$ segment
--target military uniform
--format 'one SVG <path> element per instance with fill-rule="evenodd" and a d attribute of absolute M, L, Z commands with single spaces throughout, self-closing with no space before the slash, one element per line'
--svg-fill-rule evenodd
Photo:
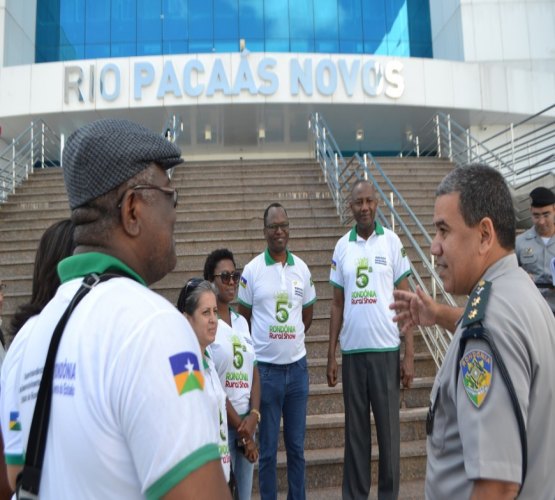
<path fill-rule="evenodd" d="M 551 260 L 555 258 L 555 236 L 552 236 L 546 245 L 537 233 L 534 226 L 522 234 L 517 237 L 515 249 L 519 264 L 527 273 L 531 275 L 538 288 L 547 301 L 553 313 L 555 314 L 555 288 L 553 285 L 553 276 L 550 267 Z"/>
<path fill-rule="evenodd" d="M 431 500 L 455 499 L 470 499 L 474 480 L 487 479 L 520 483 L 522 478 L 522 447 L 517 420 L 507 387 L 490 346 L 483 340 L 469 339 L 459 354 L 461 334 L 469 322 L 479 320 L 494 341 L 515 388 L 516 400 L 524 421 L 527 446 L 527 473 L 519 499 L 552 500 L 555 489 L 555 476 L 551 471 L 555 458 L 555 426 L 552 421 L 555 410 L 555 363 L 555 319 L 534 285 L 522 269 L 518 269 L 516 256 L 510 255 L 501 259 L 489 268 L 471 296 L 463 319 L 459 324 L 433 387 L 431 398 L 431 414 L 427 446 L 428 458 L 426 481 L 426 498 Z"/>

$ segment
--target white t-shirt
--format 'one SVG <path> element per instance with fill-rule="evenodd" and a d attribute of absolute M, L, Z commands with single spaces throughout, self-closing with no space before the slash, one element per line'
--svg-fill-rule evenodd
<path fill-rule="evenodd" d="M 0 419 L 2 423 L 2 434 L 4 442 L 4 451 L 6 455 L 7 462 L 14 465 L 23 465 L 23 449 L 20 412 L 20 399 L 18 391 L 11 390 L 19 383 L 22 365 L 21 362 L 28 340 L 27 338 L 33 330 L 38 318 L 38 314 L 28 319 L 18 332 L 9 349 L 10 353 L 9 365 L 2 367 L 0 378 L 0 388 L 7 388 L 0 391 Z"/>
<path fill-rule="evenodd" d="M 40 491 L 42 499 L 158 498 L 193 471 L 219 457 L 213 429 L 208 426 L 210 405 L 206 394 L 202 360 L 196 337 L 185 318 L 165 299 L 131 278 L 113 278 L 95 287 L 81 302 L 70 317 L 59 346 L 54 373 L 52 404 Z M 22 464 L 46 353 L 56 324 L 80 285 L 81 279 L 63 280 L 63 284 L 39 316 L 16 336 L 3 366 L 0 417 L 3 428 L 12 430 L 7 434 L 5 451 L 7 464 Z M 125 269 L 125 265 L 113 258 L 100 254 L 82 254 L 69 258 L 73 267 L 101 272 L 108 268 Z M 11 431 L 20 433 L 19 439 L 13 437 Z"/>
<path fill-rule="evenodd" d="M 330 274 L 331 285 L 344 290 L 343 324 L 340 335 L 341 351 L 346 354 L 358 352 L 395 350 L 399 348 L 399 333 L 397 325 L 393 321 L 394 311 L 388 308 L 393 301 L 393 288 L 411 273 L 409 260 L 398 236 L 394 233 L 376 222 L 374 231 L 367 241 L 357 235 L 355 226 L 337 242 L 333 255 Z"/>
<path fill-rule="evenodd" d="M 255 362 L 255 354 L 253 344 L 246 319 L 231 309 L 230 313 L 232 326 L 220 319 L 218 323 L 217 335 L 214 343 L 210 345 L 213 360 L 220 379 L 221 384 L 232 406 L 239 415 L 246 415 L 250 408 L 250 398 L 253 380 L 253 370 Z"/>
<path fill-rule="evenodd" d="M 214 435 L 218 443 L 220 457 L 226 480 L 229 481 L 230 477 L 230 465 L 231 461 L 228 438 L 227 411 L 226 410 L 226 395 L 221 384 L 212 358 L 213 354 L 210 347 L 209 345 L 203 358 L 206 378 L 206 392 L 210 399 L 210 415 L 213 423 L 209 426 L 216 431 Z"/>
<path fill-rule="evenodd" d="M 275 262 L 267 250 L 249 262 L 243 271 L 238 292 L 238 301 L 244 306 L 252 309 L 251 330 L 257 361 L 278 364 L 287 364 L 297 361 L 306 355 L 304 325 L 302 321 L 302 309 L 316 303 L 316 293 L 309 269 L 301 259 L 288 251 L 285 265 Z"/>

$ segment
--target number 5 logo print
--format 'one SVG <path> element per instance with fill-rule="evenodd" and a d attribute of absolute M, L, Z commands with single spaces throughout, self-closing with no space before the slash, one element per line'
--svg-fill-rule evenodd
<path fill-rule="evenodd" d="M 369 281 L 369 277 L 367 273 L 372 273 L 372 267 L 368 265 L 368 259 L 366 258 L 359 259 L 357 264 L 356 281 L 355 281 L 358 288 L 364 288 L 368 285 Z"/>
<path fill-rule="evenodd" d="M 286 308 L 290 308 L 289 300 L 288 295 L 286 291 L 281 291 L 276 294 L 276 314 L 275 316 L 277 321 L 281 323 L 285 323 L 289 318 L 289 314 Z"/>

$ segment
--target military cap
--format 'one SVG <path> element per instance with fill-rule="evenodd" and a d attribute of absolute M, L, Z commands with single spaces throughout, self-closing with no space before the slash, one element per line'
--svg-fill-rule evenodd
<path fill-rule="evenodd" d="M 148 167 L 152 163 L 156 163 L 166 170 L 183 162 L 180 149 L 163 137 L 138 124 L 127 120 L 115 119 L 102 119 L 88 124 L 78 129 L 68 137 L 63 153 L 62 161 L 64 180 L 71 210 L 81 206 L 109 192 Z"/>
<path fill-rule="evenodd" d="M 555 195 L 552 190 L 544 187 L 538 187 L 530 192 L 531 204 L 532 207 L 542 207 L 553 204 L 555 203 Z"/>

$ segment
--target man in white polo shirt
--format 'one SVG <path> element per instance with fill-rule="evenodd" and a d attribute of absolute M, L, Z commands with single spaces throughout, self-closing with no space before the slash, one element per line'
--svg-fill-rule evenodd
<path fill-rule="evenodd" d="M 397 498 L 399 486 L 400 437 L 399 410 L 400 378 L 405 386 L 409 386 L 413 377 L 413 344 L 411 331 L 406 336 L 405 353 L 402 366 L 400 362 L 400 335 L 389 306 L 392 300 L 394 288 L 408 289 L 407 277 L 410 273 L 410 264 L 399 238 L 391 231 L 381 226 L 375 219 L 378 202 L 373 186 L 367 181 L 357 181 L 352 188 L 350 205 L 356 224 L 336 245 L 331 265 L 330 282 L 333 288 L 330 323 L 327 377 L 329 387 L 337 384 L 336 346 L 339 337 L 342 354 L 342 377 L 345 411 L 345 445 L 343 483 L 343 500 L 368 498 L 371 483 L 370 470 L 371 450 L 370 407 L 374 415 L 379 446 L 379 473 L 378 496 L 380 500 Z"/>
<path fill-rule="evenodd" d="M 55 327 L 85 279 L 109 273 L 115 275 L 112 279 L 86 286 L 91 289 L 70 316 L 58 347 L 52 378 L 52 395 L 47 439 L 39 484 L 34 484 L 32 472 L 28 488 L 43 499 L 160 499 L 230 499 L 212 429 L 205 423 L 210 421 L 201 354 L 196 337 L 185 318 L 165 299 L 147 288 L 171 271 L 177 262 L 173 232 L 176 218 L 177 191 L 171 187 L 166 170 L 182 162 L 180 150 L 159 135 L 127 120 L 106 119 L 87 124 L 69 136 L 63 153 L 64 179 L 75 226 L 75 254 L 61 261 L 57 269 L 61 282 L 55 296 L 39 315 L 27 322 L 15 339 L 3 365 L 0 417 L 5 439 L 5 453 L 11 487 L 26 458 L 33 458 L 29 436 L 46 356 Z M 29 469 L 23 467 L 23 479 Z"/>
<path fill-rule="evenodd" d="M 261 403 L 259 481 L 261 500 L 275 500 L 277 496 L 277 452 L 281 415 L 284 421 L 284 438 L 287 454 L 288 498 L 294 500 L 306 499 L 304 445 L 308 391 L 308 372 L 304 340 L 306 332 L 311 324 L 316 294 L 309 269 L 301 259 L 287 250 L 289 235 L 289 219 L 282 205 L 273 202 L 264 212 L 264 233 L 268 247 L 266 251 L 254 258 L 244 269 L 238 292 L 239 311 L 251 324 L 251 329 L 261 381 Z"/>

